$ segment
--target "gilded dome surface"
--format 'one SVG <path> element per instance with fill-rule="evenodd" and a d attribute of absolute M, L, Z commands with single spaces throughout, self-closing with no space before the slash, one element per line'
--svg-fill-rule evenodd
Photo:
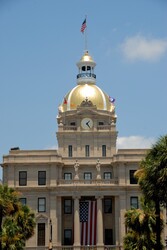
<path fill-rule="evenodd" d="M 64 98 L 63 102 L 62 103 L 59 107 L 60 111 L 63 112 L 74 110 L 84 102 L 87 101 L 91 102 L 98 110 L 114 111 L 114 105 L 110 99 L 110 97 L 96 85 L 96 76 L 94 72 L 94 67 L 95 69 L 96 64 L 92 58 L 86 50 L 83 56 L 82 56 L 80 60 L 77 64 L 78 69 L 77 82 L 77 86 L 75 87 L 70 91 L 68 93 Z"/>
<path fill-rule="evenodd" d="M 73 110 L 76 110 L 79 105 L 81 105 L 81 103 L 87 99 L 87 100 L 92 102 L 92 104 L 96 106 L 98 110 L 102 110 L 113 111 L 114 107 L 113 103 L 111 103 L 110 98 L 106 93 L 101 90 L 98 86 L 90 84 L 86 84 L 82 85 L 78 85 L 71 90 L 64 98 L 63 102 L 60 107 L 62 112 Z"/>

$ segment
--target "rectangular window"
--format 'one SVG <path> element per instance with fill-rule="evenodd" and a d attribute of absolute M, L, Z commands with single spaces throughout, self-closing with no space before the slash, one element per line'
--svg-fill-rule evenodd
<path fill-rule="evenodd" d="M 131 208 L 139 209 L 137 208 L 139 208 L 138 201 L 138 197 L 130 197 L 130 204 Z"/>
<path fill-rule="evenodd" d="M 68 156 L 70 157 L 74 156 L 73 155 L 72 145 L 69 145 L 68 148 Z"/>
<path fill-rule="evenodd" d="M 87 180 L 91 180 L 92 178 L 92 173 L 88 172 L 86 173 L 84 173 L 84 179 Z"/>
<path fill-rule="evenodd" d="M 67 180 L 71 180 L 72 178 L 72 173 L 64 173 L 64 179 Z"/>
<path fill-rule="evenodd" d="M 65 229 L 64 232 L 64 245 L 72 245 L 73 244 L 72 239 L 72 230 L 70 229 Z"/>
<path fill-rule="evenodd" d="M 38 223 L 38 236 L 37 245 L 40 246 L 45 246 L 45 223 Z"/>
<path fill-rule="evenodd" d="M 85 145 L 85 156 L 88 157 L 90 156 L 90 152 L 89 145 Z"/>
<path fill-rule="evenodd" d="M 110 198 L 105 198 L 104 201 L 104 213 L 112 213 L 112 199 Z"/>
<path fill-rule="evenodd" d="M 38 185 L 46 185 L 46 171 L 38 171 Z"/>
<path fill-rule="evenodd" d="M 135 174 L 136 170 L 130 170 L 129 173 L 130 180 L 130 184 L 137 184 L 137 180 L 134 176 L 134 172 Z"/>
<path fill-rule="evenodd" d="M 112 179 L 112 175 L 111 172 L 104 172 L 104 178 L 105 180 L 109 180 Z"/>
<path fill-rule="evenodd" d="M 70 199 L 65 199 L 64 202 L 64 213 L 67 214 L 72 214 L 72 200 Z"/>
<path fill-rule="evenodd" d="M 25 198 L 20 198 L 19 201 L 23 204 L 21 205 L 26 205 L 27 203 L 27 199 Z"/>
<path fill-rule="evenodd" d="M 19 174 L 19 186 L 26 186 L 27 184 L 27 171 L 20 171 Z"/>
<path fill-rule="evenodd" d="M 113 245 L 113 233 L 112 229 L 105 229 L 105 245 Z"/>
<path fill-rule="evenodd" d="M 106 145 L 102 145 L 102 157 L 106 157 Z"/>
<path fill-rule="evenodd" d="M 46 212 L 46 198 L 45 198 L 41 197 L 43 198 L 38 198 L 38 212 Z"/>

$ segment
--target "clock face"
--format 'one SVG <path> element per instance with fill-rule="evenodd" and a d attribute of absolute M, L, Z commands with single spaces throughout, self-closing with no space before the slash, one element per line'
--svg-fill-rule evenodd
<path fill-rule="evenodd" d="M 93 127 L 93 123 L 92 119 L 88 118 L 84 118 L 83 120 L 82 118 L 81 124 L 82 128 L 88 130 L 92 128 Z"/>

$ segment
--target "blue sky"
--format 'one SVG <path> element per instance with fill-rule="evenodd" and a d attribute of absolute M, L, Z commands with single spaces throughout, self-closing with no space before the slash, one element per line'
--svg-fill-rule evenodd
<path fill-rule="evenodd" d="M 88 49 L 97 64 L 95 72 L 97 77 L 97 85 L 116 100 L 116 105 L 118 137 L 118 148 L 148 147 L 161 135 L 166 134 L 167 120 L 166 110 L 167 106 L 167 82 L 167 0 L 161 0 L 87 0 L 83 1 L 79 0 L 0 0 L 0 154 L 2 163 L 2 155 L 8 154 L 10 148 L 18 146 L 22 149 L 40 149 L 55 148 L 57 144 L 55 133 L 57 129 L 56 118 L 58 111 L 58 107 L 66 93 L 76 85 L 76 78 L 77 70 L 76 63 L 82 56 L 84 49 L 84 37 L 80 31 L 81 24 L 87 14 L 87 33 Z"/>

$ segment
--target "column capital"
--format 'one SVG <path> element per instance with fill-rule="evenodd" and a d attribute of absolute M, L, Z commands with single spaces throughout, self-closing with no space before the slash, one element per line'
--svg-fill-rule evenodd
<path fill-rule="evenodd" d="M 97 200 L 102 199 L 105 197 L 101 195 L 96 195 L 95 197 Z"/>
<path fill-rule="evenodd" d="M 77 195 L 73 195 L 72 198 L 74 200 L 78 200 L 82 197 L 80 196 L 76 194 Z"/>

